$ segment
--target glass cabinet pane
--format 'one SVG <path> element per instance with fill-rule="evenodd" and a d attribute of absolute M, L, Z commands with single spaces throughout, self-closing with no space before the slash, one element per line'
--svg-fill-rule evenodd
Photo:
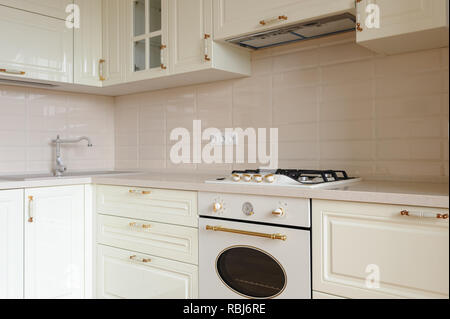
<path fill-rule="evenodd" d="M 134 42 L 134 71 L 141 71 L 146 69 L 146 40 L 140 40 L 142 41 Z"/>
<path fill-rule="evenodd" d="M 272 298 L 282 293 L 286 286 L 287 280 L 285 271 L 277 260 L 270 255 L 260 250 L 250 247 L 232 247 L 222 252 L 218 257 L 216 267 L 218 274 L 224 283 L 233 291 L 243 296 L 251 298 Z"/>
<path fill-rule="evenodd" d="M 161 36 L 155 36 L 157 37 L 150 38 L 150 68 L 159 68 L 161 64 L 161 48 L 162 40 Z"/>
<path fill-rule="evenodd" d="M 134 36 L 142 35 L 146 33 L 145 28 L 146 28 L 145 11 L 145 0 L 135 0 L 133 4 L 133 12 L 134 32 Z"/>
<path fill-rule="evenodd" d="M 161 16 L 162 18 L 161 11 L 161 0 L 149 0 L 149 18 L 150 32 L 153 32 L 161 30 Z"/>

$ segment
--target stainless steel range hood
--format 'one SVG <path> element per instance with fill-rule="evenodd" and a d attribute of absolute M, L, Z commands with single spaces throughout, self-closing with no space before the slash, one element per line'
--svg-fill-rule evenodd
<path fill-rule="evenodd" d="M 349 13 L 346 13 L 338 15 L 301 23 L 300 23 L 276 29 L 254 34 L 239 37 L 226 40 L 227 42 L 255 50 L 289 43 L 299 41 L 316 38 L 328 35 L 340 33 L 354 30 L 356 21 L 355 16 Z"/>

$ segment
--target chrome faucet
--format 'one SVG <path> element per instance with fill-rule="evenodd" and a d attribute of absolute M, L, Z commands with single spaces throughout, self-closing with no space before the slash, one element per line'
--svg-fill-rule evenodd
<path fill-rule="evenodd" d="M 67 168 L 64 164 L 61 155 L 61 144 L 72 143 L 76 143 L 80 142 L 84 140 L 88 143 L 87 147 L 91 147 L 93 146 L 91 141 L 89 137 L 87 137 L 83 136 L 78 138 L 72 139 L 61 139 L 59 134 L 56 139 L 51 142 L 56 145 L 56 167 L 54 171 L 54 175 L 57 176 L 62 176 L 67 169 Z"/>

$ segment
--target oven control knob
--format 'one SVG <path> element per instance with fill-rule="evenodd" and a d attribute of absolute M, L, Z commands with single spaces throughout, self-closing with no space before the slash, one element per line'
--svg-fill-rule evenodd
<path fill-rule="evenodd" d="M 281 217 L 285 215 L 284 209 L 283 208 L 279 208 L 275 210 L 272 213 L 272 215 L 277 217 Z"/>
<path fill-rule="evenodd" d="M 252 204 L 248 202 L 244 203 L 242 207 L 242 211 L 246 216 L 250 216 L 254 215 L 254 209 Z"/>
<path fill-rule="evenodd" d="M 249 182 L 252 180 L 252 175 L 246 174 L 244 174 L 243 177 L 244 181 Z"/>
<path fill-rule="evenodd" d="M 265 181 L 268 183 L 274 183 L 275 179 L 275 175 L 273 174 L 269 174 L 265 176 Z"/>
<path fill-rule="evenodd" d="M 254 178 L 255 182 L 260 183 L 264 180 L 263 179 L 262 175 L 256 174 L 258 175 L 254 175 Z"/>
<path fill-rule="evenodd" d="M 213 205 L 213 210 L 215 213 L 221 210 L 222 210 L 223 206 L 221 203 L 217 202 L 216 201 Z"/>
<path fill-rule="evenodd" d="M 240 181 L 241 177 L 239 174 L 234 174 L 232 175 L 232 179 L 235 183 L 236 182 Z"/>

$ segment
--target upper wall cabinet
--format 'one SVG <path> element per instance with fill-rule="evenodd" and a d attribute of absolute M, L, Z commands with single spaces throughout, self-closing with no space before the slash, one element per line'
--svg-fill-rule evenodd
<path fill-rule="evenodd" d="M 102 57 L 102 0 L 75 0 L 75 4 L 79 6 L 80 10 L 80 27 L 74 29 L 74 83 L 95 86 L 102 86 L 102 74 L 104 61 Z"/>
<path fill-rule="evenodd" d="M 394 54 L 448 46 L 448 0 L 359 0 L 357 6 L 358 17 L 357 42 L 362 45 L 376 52 L 387 54 Z"/>
<path fill-rule="evenodd" d="M 73 29 L 67 28 L 64 20 L 49 17 L 0 5 L 0 41 L 2 45 L 0 52 L 0 76 L 9 76 L 28 79 L 34 79 L 48 81 L 73 83 Z"/>
<path fill-rule="evenodd" d="M 66 19 L 70 13 L 66 13 L 66 9 L 68 5 L 73 3 L 73 0 L 0 0 L 0 5 L 3 5 L 27 11 L 61 19 Z"/>
<path fill-rule="evenodd" d="M 221 40 L 245 34 L 258 32 L 277 27 L 311 19 L 354 10 L 355 0 L 254 0 L 213 0 L 214 4 L 215 36 L 215 40 Z"/>

